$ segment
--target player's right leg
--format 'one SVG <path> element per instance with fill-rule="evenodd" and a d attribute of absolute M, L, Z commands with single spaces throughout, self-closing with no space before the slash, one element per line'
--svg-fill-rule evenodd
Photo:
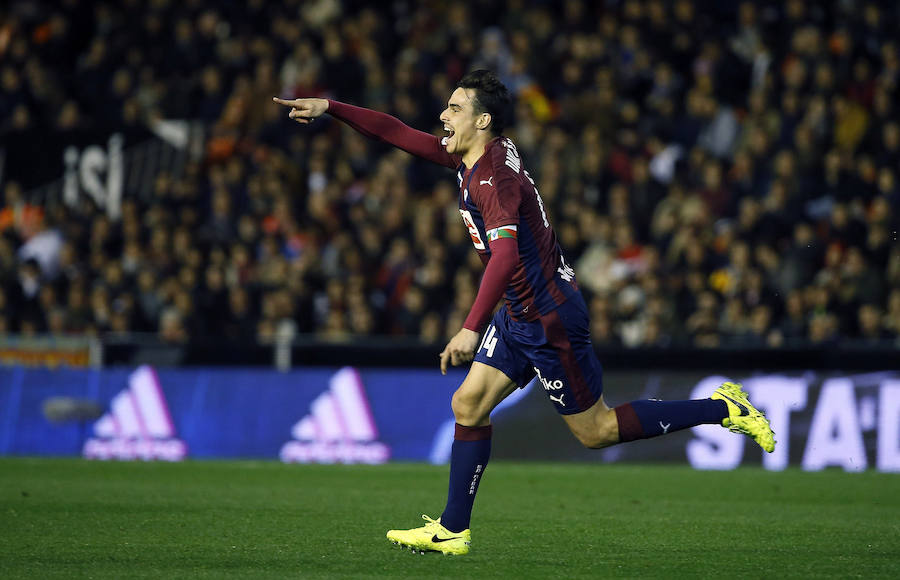
<path fill-rule="evenodd" d="M 716 389 L 711 399 L 724 401 L 728 409 L 728 416 L 724 418 L 721 424 L 733 432 L 747 435 L 754 439 L 764 450 L 770 453 L 774 451 L 775 444 L 774 433 L 765 415 L 754 407 L 749 400 L 747 393 L 743 391 L 741 383 L 726 382 Z"/>
<path fill-rule="evenodd" d="M 769 453 L 774 449 L 774 437 L 765 416 L 753 407 L 739 385 L 726 383 L 710 398 L 678 401 L 640 400 L 609 408 L 603 400 L 602 369 L 589 338 L 587 310 L 582 300 L 573 299 L 541 318 L 545 342 L 529 353 L 543 388 L 575 436 L 588 448 L 601 448 L 618 443 L 660 436 L 702 424 L 719 424 L 737 432 L 749 435 Z"/>
<path fill-rule="evenodd" d="M 633 401 L 610 409 L 601 398 L 594 406 L 583 412 L 563 416 L 573 434 L 588 448 L 603 448 L 617 443 L 656 437 L 702 424 L 719 424 L 734 432 L 748 435 L 766 451 L 772 453 L 775 445 L 774 434 L 765 415 L 754 407 L 739 383 L 723 383 L 709 399 L 682 400 L 678 401 L 643 400 Z"/>

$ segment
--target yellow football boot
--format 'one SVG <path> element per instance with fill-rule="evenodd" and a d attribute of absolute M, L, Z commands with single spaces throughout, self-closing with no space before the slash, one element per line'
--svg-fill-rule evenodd
<path fill-rule="evenodd" d="M 440 517 L 436 520 L 424 515 L 422 517 L 427 523 L 422 527 L 406 530 L 389 530 L 386 535 L 387 539 L 394 543 L 422 553 L 429 551 L 440 552 L 444 554 L 461 555 L 468 553 L 471 539 L 471 533 L 469 529 L 458 532 L 452 532 L 446 529 L 440 522 Z"/>
<path fill-rule="evenodd" d="M 749 401 L 747 393 L 743 391 L 740 383 L 725 382 L 717 388 L 711 398 L 725 401 L 729 415 L 722 422 L 722 426 L 733 432 L 747 435 L 753 438 L 765 451 L 770 453 L 774 451 L 775 445 L 774 433 L 771 428 L 769 423 L 764 414 L 755 408 Z"/>

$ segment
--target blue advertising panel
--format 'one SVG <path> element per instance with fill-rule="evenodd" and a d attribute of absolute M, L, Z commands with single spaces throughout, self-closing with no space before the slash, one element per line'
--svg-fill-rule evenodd
<path fill-rule="evenodd" d="M 0 367 L 0 455 L 84 456 L 95 459 L 180 460 L 186 458 L 266 458 L 292 462 L 347 463 L 381 463 L 387 461 L 448 461 L 455 426 L 448 402 L 465 374 L 456 368 L 443 377 L 436 369 L 301 368 L 286 373 L 265 369 L 158 369 L 146 365 L 138 368 L 86 369 L 44 369 Z M 603 461 L 682 462 L 699 469 L 730 469 L 746 463 L 777 471 L 794 464 L 810 471 L 834 466 L 846 470 L 900 471 L 900 373 L 889 372 L 849 375 L 810 373 L 762 374 L 732 378 L 742 381 L 752 400 L 770 419 L 778 441 L 774 454 L 763 453 L 752 441 L 714 425 L 703 425 L 651 440 L 633 442 L 597 451 L 582 448 L 568 431 L 537 381 L 515 392 L 494 413 L 494 459 Z M 694 372 L 612 372 L 605 375 L 605 399 L 610 406 L 636 399 L 679 399 L 707 397 L 726 377 Z"/>
<path fill-rule="evenodd" d="M 450 419 L 449 398 L 464 376 L 462 371 L 449 372 L 445 377 L 435 370 L 358 370 L 351 368 L 311 368 L 284 373 L 265 369 L 155 369 L 145 365 L 136 369 L 50 369 L 0 368 L 0 407 L 5 418 L 0 433 L 0 454 L 33 455 L 84 455 L 91 458 L 111 459 L 254 458 L 281 458 L 286 461 L 352 462 L 379 463 L 388 460 L 421 460 L 429 458 L 435 433 Z M 93 421 L 50 421 L 45 410 L 49 401 L 67 400 L 98 403 L 104 414 Z"/>

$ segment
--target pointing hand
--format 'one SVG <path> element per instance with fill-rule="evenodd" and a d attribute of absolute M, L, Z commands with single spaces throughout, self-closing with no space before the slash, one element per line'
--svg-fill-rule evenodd
<path fill-rule="evenodd" d="M 273 97 L 273 102 L 290 108 L 289 117 L 302 124 L 308 124 L 326 112 L 328 108 L 328 102 L 326 99 L 312 98 L 304 98 L 289 100 Z"/>

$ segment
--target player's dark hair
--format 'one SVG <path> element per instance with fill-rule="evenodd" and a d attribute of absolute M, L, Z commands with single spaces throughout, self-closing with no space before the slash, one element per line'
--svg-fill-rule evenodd
<path fill-rule="evenodd" d="M 457 88 L 470 89 L 475 91 L 475 100 L 473 104 L 477 113 L 490 113 L 492 119 L 490 129 L 493 134 L 498 135 L 502 134 L 510 119 L 511 97 L 507 88 L 493 71 L 480 69 L 465 74 L 456 85 Z"/>

